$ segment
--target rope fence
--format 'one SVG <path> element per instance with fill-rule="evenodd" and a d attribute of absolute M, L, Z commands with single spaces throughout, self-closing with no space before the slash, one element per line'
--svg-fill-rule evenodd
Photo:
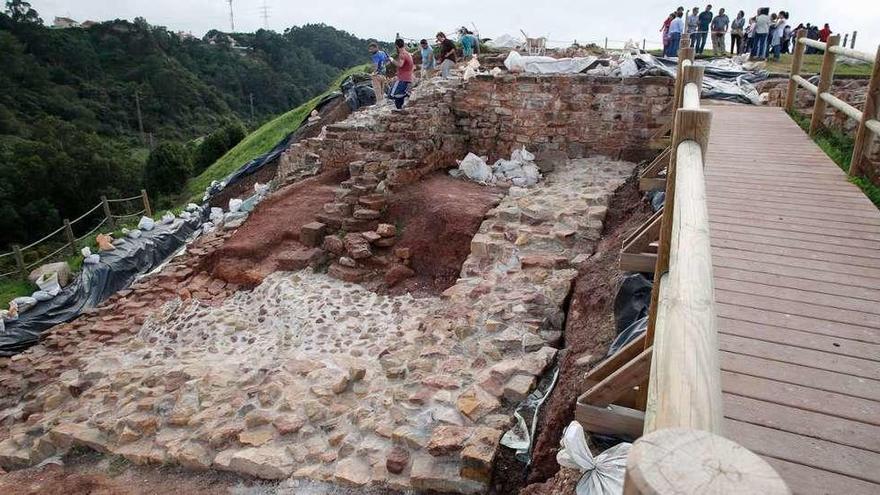
<path fill-rule="evenodd" d="M 0 259 L 13 257 L 15 266 L 14 270 L 0 273 L 0 279 L 15 277 L 26 278 L 31 269 L 41 264 L 57 257 L 66 251 L 71 255 L 76 255 L 80 243 L 89 238 L 103 228 L 113 230 L 119 225 L 117 221 L 130 218 L 135 218 L 142 215 L 153 216 L 146 190 L 141 190 L 140 194 L 132 197 L 107 199 L 103 195 L 99 203 L 72 221 L 65 219 L 62 226 L 39 239 L 24 246 L 12 245 L 12 251 L 0 254 Z M 74 225 L 85 220 L 100 209 L 103 209 L 103 217 L 99 223 L 82 236 L 76 237 L 73 230 Z M 143 204 L 143 208 L 133 213 L 114 214 L 110 206 L 140 200 Z M 44 255 L 38 248 L 47 244 L 52 248 L 59 246 L 49 253 Z M 34 252 L 39 258 L 34 261 L 25 261 L 25 253 Z M 63 234 L 64 239 L 50 242 L 51 238 Z M 0 270 L 7 270 L 9 266 L 0 266 Z"/>

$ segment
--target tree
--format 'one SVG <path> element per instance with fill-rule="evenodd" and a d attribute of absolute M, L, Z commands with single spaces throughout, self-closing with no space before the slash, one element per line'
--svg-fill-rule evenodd
<path fill-rule="evenodd" d="M 161 144 L 155 149 L 150 154 L 145 167 L 144 176 L 145 187 L 153 194 L 172 194 L 180 191 L 191 173 L 191 164 L 189 156 L 184 146 L 178 143 L 171 142 Z"/>
<path fill-rule="evenodd" d="M 32 8 L 29 2 L 21 0 L 6 0 L 6 13 L 10 16 L 14 23 L 25 23 L 42 25 L 43 21 L 36 10 Z"/>

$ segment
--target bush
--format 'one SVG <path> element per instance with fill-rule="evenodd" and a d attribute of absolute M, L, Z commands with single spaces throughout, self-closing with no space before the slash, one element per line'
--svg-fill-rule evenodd
<path fill-rule="evenodd" d="M 211 165 L 245 137 L 246 131 L 243 125 L 237 121 L 230 121 L 207 136 L 202 141 L 195 150 L 194 167 L 196 173 L 200 173 Z"/>
<path fill-rule="evenodd" d="M 151 152 L 146 164 L 144 181 L 147 189 L 152 194 L 169 194 L 179 192 L 192 172 L 191 160 L 184 146 L 178 143 L 162 143 Z"/>

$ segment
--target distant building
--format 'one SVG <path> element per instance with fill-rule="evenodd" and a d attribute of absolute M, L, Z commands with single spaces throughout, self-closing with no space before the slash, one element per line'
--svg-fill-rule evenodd
<path fill-rule="evenodd" d="M 65 17 L 59 17 L 55 16 L 53 24 L 53 28 L 62 29 L 73 28 L 77 28 L 81 27 L 79 22 L 72 19 Z"/>
<path fill-rule="evenodd" d="M 87 20 L 82 23 L 80 27 L 87 29 L 97 25 L 99 24 L 99 22 L 90 20 Z"/>

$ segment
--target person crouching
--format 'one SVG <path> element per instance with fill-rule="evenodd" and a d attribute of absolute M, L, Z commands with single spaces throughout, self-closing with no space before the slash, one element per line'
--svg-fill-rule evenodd
<path fill-rule="evenodd" d="M 397 56 L 391 61 L 397 68 L 397 77 L 389 92 L 389 96 L 394 102 L 397 111 L 402 110 L 410 87 L 413 81 L 414 64 L 411 54 L 406 50 L 404 40 L 398 39 L 394 42 L 397 49 Z"/>

